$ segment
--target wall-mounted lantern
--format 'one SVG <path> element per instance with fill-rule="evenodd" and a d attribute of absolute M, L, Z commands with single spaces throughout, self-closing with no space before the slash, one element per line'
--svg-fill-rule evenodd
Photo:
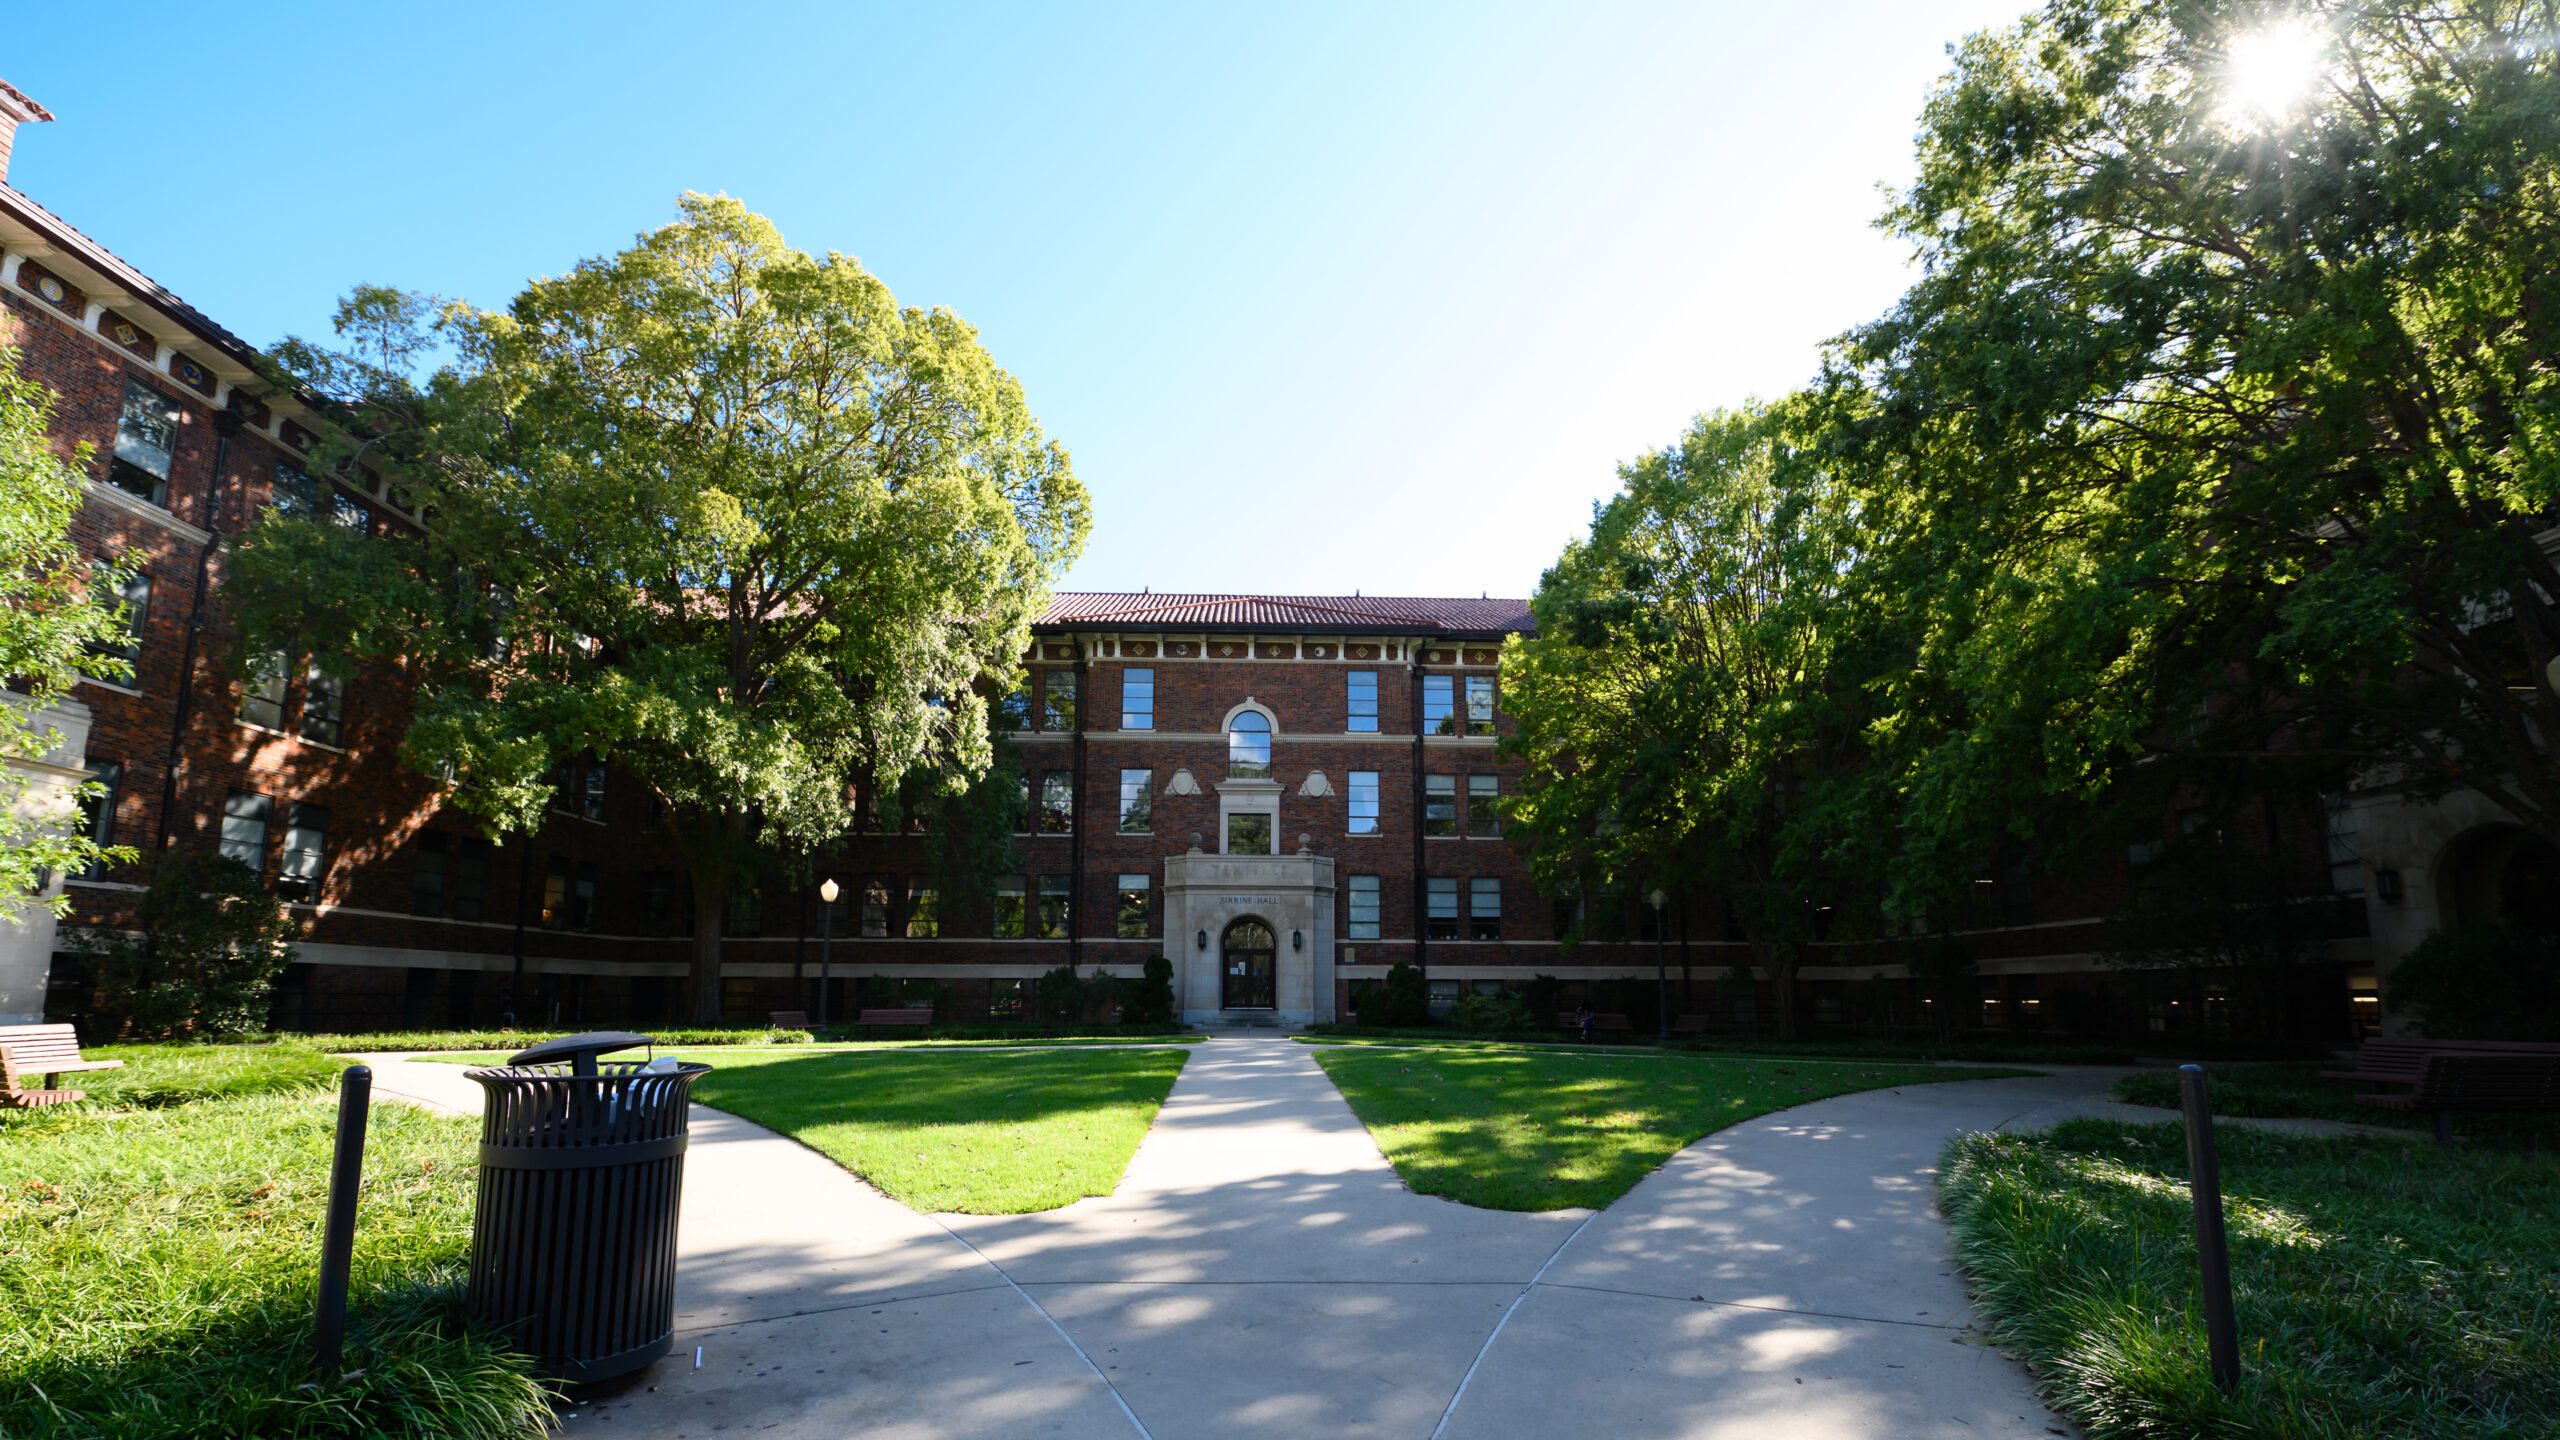
<path fill-rule="evenodd" d="M 1303 950 L 1303 931 L 1293 929 L 1291 943 L 1293 952 Z"/>
<path fill-rule="evenodd" d="M 1203 952 L 1208 948 L 1208 937 L 1204 928 L 1197 932 L 1196 939 L 1197 948 Z"/>
<path fill-rule="evenodd" d="M 2385 904 L 2396 906 L 2402 902 L 2403 894 L 2402 876 L 2395 868 L 2379 868 L 2374 873 L 2376 896 Z"/>

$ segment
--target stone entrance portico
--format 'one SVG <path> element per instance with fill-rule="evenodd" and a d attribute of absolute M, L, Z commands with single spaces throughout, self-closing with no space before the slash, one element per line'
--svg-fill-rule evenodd
<path fill-rule="evenodd" d="M 1164 916 L 1167 951 L 1175 959 L 1177 1004 L 1185 1024 L 1250 1018 L 1297 1024 L 1334 1020 L 1334 861 L 1307 851 L 1302 836 L 1298 854 L 1265 856 L 1204 854 L 1198 849 L 1165 860 Z M 1224 1008 L 1224 937 L 1233 921 L 1258 918 L 1271 928 L 1275 952 L 1274 1001 L 1272 1009 L 1233 1013 Z"/>

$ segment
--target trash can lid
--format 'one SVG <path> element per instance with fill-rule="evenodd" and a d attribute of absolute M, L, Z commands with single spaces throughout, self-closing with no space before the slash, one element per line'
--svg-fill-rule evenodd
<path fill-rule="evenodd" d="M 654 1045 L 654 1037 L 628 1032 L 588 1032 L 540 1042 L 511 1056 L 508 1063 L 512 1065 L 529 1065 L 590 1060 L 599 1055 L 636 1047 Z"/>

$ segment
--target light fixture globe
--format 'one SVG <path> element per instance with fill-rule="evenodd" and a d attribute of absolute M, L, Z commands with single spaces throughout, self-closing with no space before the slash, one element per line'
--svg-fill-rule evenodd
<path fill-rule="evenodd" d="M 822 882 L 819 889 L 820 896 L 825 903 L 832 905 L 838 898 L 841 892 L 837 881 L 831 877 Z"/>

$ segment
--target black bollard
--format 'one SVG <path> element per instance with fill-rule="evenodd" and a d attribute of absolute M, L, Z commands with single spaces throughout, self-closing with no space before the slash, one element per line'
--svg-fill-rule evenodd
<path fill-rule="evenodd" d="M 315 1356 L 321 1376 L 334 1382 L 341 1370 L 351 1261 L 371 1079 L 370 1067 L 358 1064 L 344 1070 L 320 1264 L 314 1335 Z"/>
<path fill-rule="evenodd" d="M 2183 1064 L 2179 1070 L 2190 1167 L 2190 1185 L 2201 1276 L 2201 1297 L 2205 1312 L 2210 1370 L 2217 1389 L 2226 1396 L 2236 1392 L 2240 1379 L 2240 1362 L 2216 1146 L 2209 1102 L 2207 1074 L 2201 1065 Z"/>

